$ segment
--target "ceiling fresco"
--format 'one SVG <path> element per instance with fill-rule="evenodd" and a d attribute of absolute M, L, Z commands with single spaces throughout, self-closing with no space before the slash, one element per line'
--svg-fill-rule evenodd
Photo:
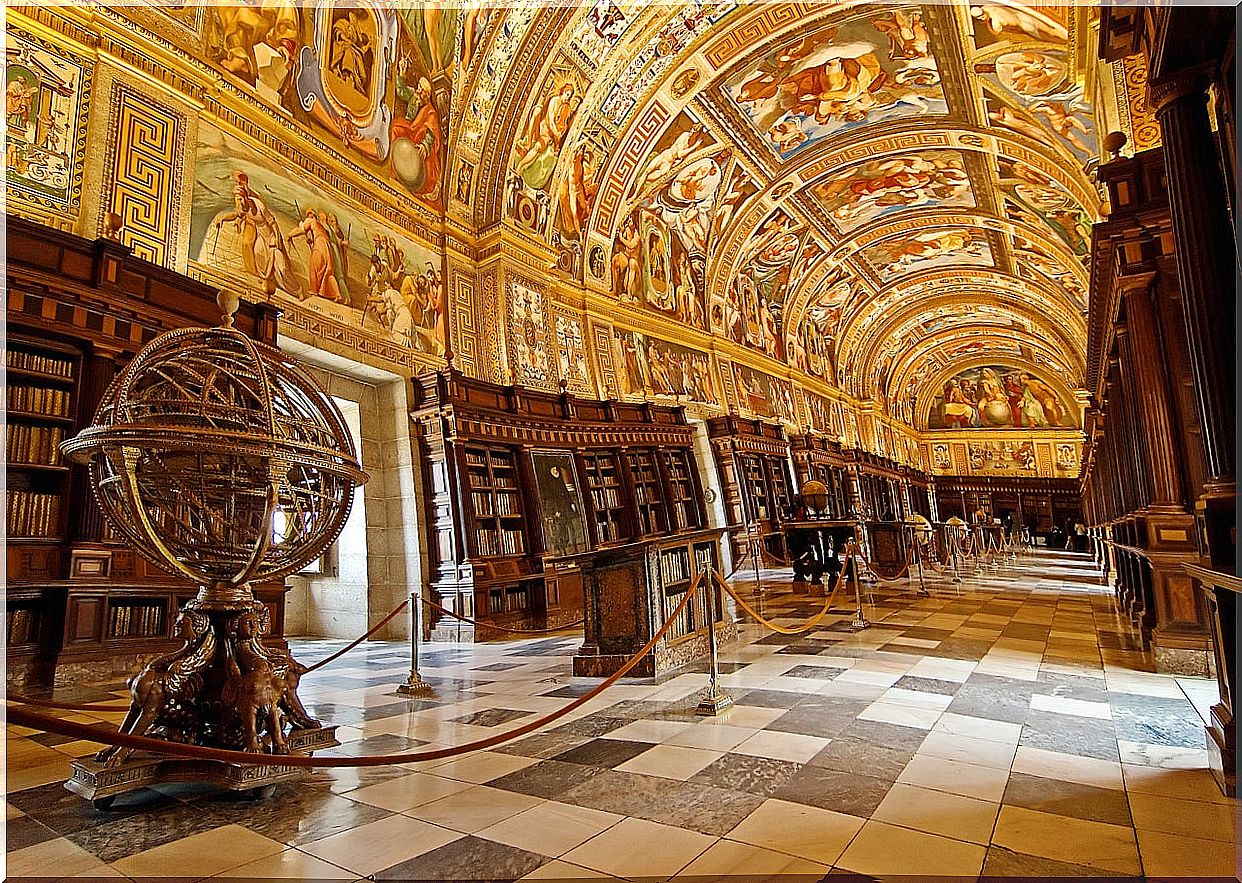
<path fill-rule="evenodd" d="M 926 402 L 945 372 L 964 360 L 1007 366 L 1009 373 L 1055 378 L 1061 394 L 1080 386 L 1085 347 L 1086 272 L 1091 224 L 1100 217 L 1100 196 L 1090 174 L 1099 152 L 1089 56 L 1093 37 L 1090 8 L 970 2 L 924 4 L 688 2 L 662 5 L 601 1 L 575 6 L 466 9 L 459 38 L 449 162 L 461 184 L 448 212 L 486 226 L 507 219 L 558 253 L 557 263 L 601 308 L 688 345 L 713 334 L 719 351 L 776 377 L 799 372 L 915 423 L 914 402 Z"/>

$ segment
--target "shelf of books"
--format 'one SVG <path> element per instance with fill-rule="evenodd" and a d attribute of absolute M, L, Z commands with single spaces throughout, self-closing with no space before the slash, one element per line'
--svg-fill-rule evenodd
<path fill-rule="evenodd" d="M 662 620 L 667 621 L 681 602 L 696 573 L 701 572 L 707 573 L 717 568 L 717 543 L 712 541 L 703 541 L 661 548 L 658 558 L 660 573 Z M 721 610 L 713 617 L 709 617 L 710 599 L 712 595 L 706 584 L 670 628 L 666 640 L 672 642 L 692 635 L 705 628 L 709 621 L 720 621 Z"/>
<path fill-rule="evenodd" d="M 475 554 L 481 557 L 521 556 L 525 551 L 524 522 L 515 453 L 512 449 L 500 447 L 468 446 L 463 448 L 473 516 L 472 537 Z"/>
<path fill-rule="evenodd" d="M 665 533 L 668 529 L 664 497 L 655 451 L 645 450 L 632 450 L 627 455 L 633 484 L 638 521 L 639 533 L 643 536 L 651 536 Z"/>
<path fill-rule="evenodd" d="M 669 481 L 669 508 L 672 514 L 672 527 L 676 530 L 696 529 L 702 526 L 700 508 L 688 454 L 685 450 L 671 449 L 663 452 L 665 466 Z"/>
<path fill-rule="evenodd" d="M 7 342 L 6 441 L 8 476 L 6 502 L 6 526 L 10 543 L 43 543 L 60 541 L 64 533 L 62 499 L 70 471 L 62 459 L 59 446 L 72 432 L 77 379 L 80 371 L 80 355 L 69 348 L 12 336 Z"/>
<path fill-rule="evenodd" d="M 631 535 L 625 516 L 625 506 L 616 455 L 609 452 L 598 452 L 585 454 L 583 458 L 587 477 L 587 485 L 591 494 L 598 543 L 607 544 L 629 539 Z"/>

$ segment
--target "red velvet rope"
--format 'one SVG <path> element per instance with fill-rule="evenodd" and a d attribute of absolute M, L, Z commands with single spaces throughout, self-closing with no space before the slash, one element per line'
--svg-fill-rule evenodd
<path fill-rule="evenodd" d="M 169 742 L 152 738 L 118 733 L 101 734 L 98 727 L 52 717 L 17 706 L 7 707 L 7 722 L 98 743 L 146 750 L 165 756 L 218 761 L 243 765 L 270 765 L 313 768 L 378 766 L 441 759 L 492 747 L 537 730 L 575 710 L 614 684 L 636 666 L 677 621 L 702 583 L 703 573 L 695 575 L 684 597 L 653 637 L 619 669 L 590 691 L 562 708 L 512 730 L 453 747 L 385 755 L 334 758 L 256 753 Z"/>
<path fill-rule="evenodd" d="M 489 629 L 515 634 L 528 634 L 532 635 L 553 633 L 577 627 L 584 623 L 585 619 L 579 619 L 573 622 L 547 629 L 523 629 L 511 628 L 492 623 L 484 623 L 450 610 L 423 596 L 422 601 L 429 606 L 445 614 L 480 628 Z"/>

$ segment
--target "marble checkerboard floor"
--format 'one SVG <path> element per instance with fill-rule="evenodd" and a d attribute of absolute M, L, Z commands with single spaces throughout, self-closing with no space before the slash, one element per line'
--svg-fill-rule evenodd
<path fill-rule="evenodd" d="M 707 678 L 701 665 L 658 683 L 626 680 L 543 732 L 458 759 L 362 769 L 320 770 L 260 804 L 190 785 L 136 793 L 102 813 L 62 788 L 68 758 L 96 751 L 93 744 L 8 726 L 7 861 L 9 877 L 318 879 L 741 879 L 816 880 L 832 872 L 871 877 L 1235 877 L 1236 804 L 1221 796 L 1208 771 L 1202 717 L 1215 698 L 1215 681 L 1158 675 L 1085 557 L 1046 552 L 956 586 L 929 576 L 930 597 L 918 598 L 908 580 L 876 585 L 865 606 L 871 629 L 851 630 L 852 613 L 840 609 L 804 637 L 773 634 L 749 620 L 722 653 L 723 680 L 737 706 L 715 719 L 693 715 Z M 425 646 L 421 668 L 435 695 L 415 700 L 394 692 L 409 670 L 405 645 L 373 642 L 306 678 L 300 692 L 315 715 L 340 726 L 340 755 L 382 754 L 462 742 L 503 731 L 561 706 L 596 682 L 569 676 L 577 638 L 567 635 L 542 640 Z M 764 611 L 781 623 L 797 624 L 819 609 L 813 600 L 788 594 L 787 573 L 764 573 Z M 342 645 L 341 641 L 297 640 L 294 655 L 308 664 Z M 113 683 L 56 697 L 91 701 L 124 695 Z M 73 718 L 106 725 L 121 715 L 79 713 Z M 745 592 L 754 586 L 742 573 L 735 583 Z"/>

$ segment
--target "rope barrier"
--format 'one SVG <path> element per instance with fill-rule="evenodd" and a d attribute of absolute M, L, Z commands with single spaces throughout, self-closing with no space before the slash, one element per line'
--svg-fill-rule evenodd
<path fill-rule="evenodd" d="M 365 633 L 344 647 L 325 658 L 307 667 L 303 674 L 308 674 L 334 661 L 357 647 L 376 633 L 407 607 L 409 602 L 408 598 L 404 600 L 377 624 Z"/>
<path fill-rule="evenodd" d="M 20 707 L 9 706 L 6 710 L 9 723 L 98 743 L 146 750 L 166 756 L 219 761 L 242 765 L 272 765 L 303 768 L 366 767 L 442 759 L 492 747 L 537 730 L 575 710 L 614 684 L 636 666 L 677 621 L 702 583 L 703 573 L 697 573 L 684 597 L 656 634 L 619 669 L 591 690 L 562 708 L 508 731 L 453 747 L 385 755 L 325 758 L 300 755 L 280 755 L 248 752 L 169 742 L 131 734 L 111 733 L 104 738 L 97 727 L 52 717 Z"/>
<path fill-rule="evenodd" d="M 846 560 L 833 588 L 826 598 L 823 609 L 810 620 L 797 628 L 789 628 L 777 625 L 764 618 L 739 595 L 733 589 L 724 579 L 717 579 L 718 583 L 745 611 L 762 625 L 780 634 L 791 635 L 801 634 L 811 630 L 827 615 L 838 592 L 844 583 L 846 574 L 855 554 L 851 551 L 847 556 Z"/>
<path fill-rule="evenodd" d="M 6 701 L 38 707 L 77 711 L 107 711 L 126 712 L 130 705 L 112 705 L 101 703 L 76 703 L 51 700 L 9 693 Z M 378 623 L 364 634 L 329 656 L 307 667 L 302 674 L 308 674 L 334 661 L 357 647 L 380 630 L 408 606 L 408 599 L 405 599 Z"/>
<path fill-rule="evenodd" d="M 6 701 L 39 707 L 43 707 L 66 710 L 109 711 L 125 712 L 130 705 L 109 705 L 101 703 L 73 703 L 35 698 L 12 693 L 7 693 Z"/>
<path fill-rule="evenodd" d="M 553 633 L 577 627 L 584 624 L 585 619 L 579 619 L 573 622 L 547 629 L 521 629 L 511 628 L 492 623 L 481 622 L 448 609 L 425 597 L 421 599 L 429 606 L 443 613 L 481 628 L 495 630 L 513 634 L 528 634 L 532 635 Z"/>

